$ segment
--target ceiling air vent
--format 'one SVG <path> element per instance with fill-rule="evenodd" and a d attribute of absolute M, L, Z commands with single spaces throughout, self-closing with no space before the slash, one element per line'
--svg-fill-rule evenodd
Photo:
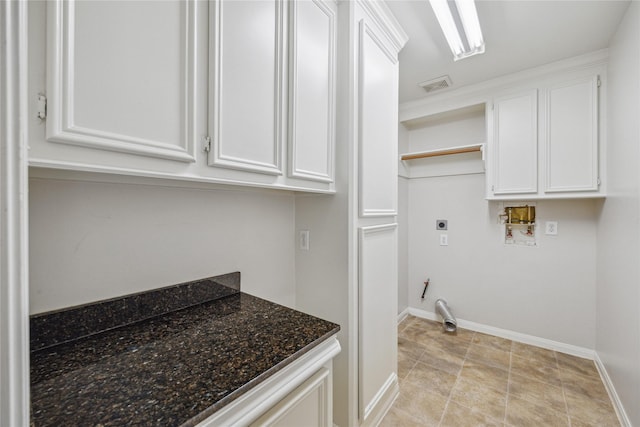
<path fill-rule="evenodd" d="M 428 93 L 430 93 L 438 90 L 445 89 L 451 86 L 452 84 L 450 77 L 446 75 L 437 78 L 419 83 L 418 85 L 424 89 Z"/>

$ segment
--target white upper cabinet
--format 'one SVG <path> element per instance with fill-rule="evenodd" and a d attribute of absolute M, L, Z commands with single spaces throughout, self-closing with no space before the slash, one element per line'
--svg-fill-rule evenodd
<path fill-rule="evenodd" d="M 282 174 L 281 143 L 283 137 L 284 113 L 284 69 L 285 65 L 284 38 L 285 4 L 282 0 L 270 1 L 218 1 L 210 3 L 211 23 L 210 56 L 210 101 L 209 114 L 212 145 L 209 160 L 210 165 L 277 175 Z"/>
<path fill-rule="evenodd" d="M 218 183 L 326 193 L 334 192 L 336 92 L 337 2 L 330 0 L 256 0 L 184 1 L 180 0 L 108 1 L 53 0 L 46 2 L 30 2 L 30 95 L 33 99 L 30 132 L 30 165 L 39 168 L 37 173 L 47 175 L 46 168 L 179 180 L 183 182 Z M 45 107 L 37 107 L 36 99 L 46 98 L 46 116 L 40 123 L 35 117 L 45 117 Z"/>
<path fill-rule="evenodd" d="M 546 84 L 540 84 L 537 90 L 531 90 L 510 96 L 495 98 L 493 116 L 489 118 L 488 134 L 487 195 L 488 199 L 528 199 L 604 197 L 604 192 L 600 185 L 600 170 L 599 89 L 599 75 L 583 73 L 579 76 L 553 79 Z"/>
<path fill-rule="evenodd" d="M 194 38 L 193 3 L 173 1 L 153 2 L 119 2 L 116 8 L 109 1 L 50 1 L 48 5 L 48 50 L 47 82 L 48 114 L 46 126 L 47 140 L 52 142 L 186 162 L 194 162 L 194 137 L 190 130 L 190 118 L 186 111 L 191 101 Z"/>
<path fill-rule="evenodd" d="M 289 137 L 289 174 L 293 177 L 324 182 L 332 182 L 334 173 L 335 114 L 336 27 L 337 5 L 332 1 L 311 0 L 307 1 L 290 2 L 290 36 Z"/>
<path fill-rule="evenodd" d="M 485 195 L 488 200 L 514 200 L 521 201 L 547 199 L 606 198 L 606 134 L 603 130 L 607 112 L 607 52 L 603 50 L 522 71 L 484 82 L 452 90 L 400 105 L 400 120 L 410 132 L 409 142 L 422 144 L 419 151 L 443 148 L 441 134 L 446 131 L 446 140 L 462 142 L 462 146 L 484 142 L 479 133 L 471 134 L 472 138 L 467 138 L 464 131 L 469 125 L 467 113 L 480 110 L 486 125 L 486 143 L 483 152 L 485 179 Z M 445 175 L 438 162 L 423 162 L 415 161 L 403 163 L 409 178 Z M 482 169 L 467 167 L 463 156 L 448 156 L 445 173 L 483 173 Z M 445 118 L 448 127 L 440 125 Z M 481 104 L 487 108 L 476 109 Z"/>
<path fill-rule="evenodd" d="M 598 187 L 598 76 L 564 83 L 550 88 L 547 93 L 546 100 L 546 123 L 545 148 L 546 170 L 544 191 L 548 193 L 557 192 L 596 191 Z"/>
<path fill-rule="evenodd" d="M 537 193 L 537 90 L 532 90 L 522 93 L 496 99 L 494 103 L 493 138 L 493 156 L 491 161 L 494 180 L 492 188 L 494 194 Z"/>

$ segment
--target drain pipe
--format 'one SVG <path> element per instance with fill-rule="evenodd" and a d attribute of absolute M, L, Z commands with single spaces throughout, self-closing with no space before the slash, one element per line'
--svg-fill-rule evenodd
<path fill-rule="evenodd" d="M 446 332 L 455 332 L 457 328 L 457 322 L 455 318 L 447 305 L 446 301 L 442 299 L 438 299 L 435 304 L 436 308 L 436 312 L 442 317 L 443 326 Z"/>

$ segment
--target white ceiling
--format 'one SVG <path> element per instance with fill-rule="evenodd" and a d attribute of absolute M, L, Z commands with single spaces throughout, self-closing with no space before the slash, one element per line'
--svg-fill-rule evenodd
<path fill-rule="evenodd" d="M 401 103 L 429 96 L 417 83 L 449 74 L 453 87 L 435 93 L 456 88 L 563 59 L 606 48 L 630 2 L 613 0 L 596 1 L 590 0 L 557 1 L 541 0 L 522 1 L 518 0 L 475 0 L 486 46 L 486 53 L 455 62 L 431 8 L 428 0 L 388 0 L 387 4 L 410 38 L 400 55 L 400 83 L 399 90 Z"/>

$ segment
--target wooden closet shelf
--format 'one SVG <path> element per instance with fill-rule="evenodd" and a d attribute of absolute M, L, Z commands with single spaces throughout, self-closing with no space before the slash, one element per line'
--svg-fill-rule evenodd
<path fill-rule="evenodd" d="M 474 145 L 465 146 L 446 148 L 448 149 L 442 149 L 426 151 L 422 152 L 408 153 L 401 155 L 401 161 L 409 160 L 439 156 L 448 155 L 467 153 L 474 152 L 482 152 L 484 144 L 476 144 Z"/>

